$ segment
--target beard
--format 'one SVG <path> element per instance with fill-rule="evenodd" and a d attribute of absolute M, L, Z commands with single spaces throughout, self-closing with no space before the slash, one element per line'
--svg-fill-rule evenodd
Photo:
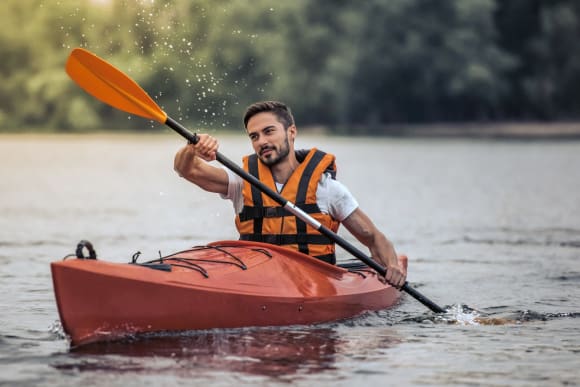
<path fill-rule="evenodd" d="M 268 166 L 272 166 L 277 164 L 284 160 L 288 157 L 289 153 L 289 144 L 288 135 L 286 135 L 285 141 L 279 148 L 275 146 L 271 145 L 270 146 L 266 146 L 260 149 L 260 153 L 258 155 L 261 161 Z M 262 156 L 262 152 L 266 150 L 273 150 L 267 157 Z"/>

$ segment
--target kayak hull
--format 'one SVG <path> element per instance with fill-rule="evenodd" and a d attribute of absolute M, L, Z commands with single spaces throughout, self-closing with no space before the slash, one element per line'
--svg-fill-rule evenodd
<path fill-rule="evenodd" d="M 220 241 L 204 247 L 175 254 L 155 263 L 171 271 L 152 269 L 149 265 L 125 264 L 88 259 L 69 259 L 52 263 L 51 268 L 55 295 L 62 325 L 73 346 L 99 341 L 116 339 L 139 333 L 163 331 L 175 331 L 262 326 L 303 325 L 333 321 L 353 317 L 367 311 L 385 309 L 395 304 L 400 295 L 398 290 L 381 282 L 373 271 L 352 272 L 325 263 L 300 253 L 267 244 L 239 241 Z"/>

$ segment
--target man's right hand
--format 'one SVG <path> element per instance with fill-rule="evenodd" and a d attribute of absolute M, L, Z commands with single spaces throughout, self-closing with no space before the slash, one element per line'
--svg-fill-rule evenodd
<path fill-rule="evenodd" d="M 174 170 L 182 177 L 187 177 L 192 175 L 197 167 L 197 156 L 207 161 L 211 161 L 216 159 L 217 150 L 219 145 L 216 139 L 206 134 L 197 134 L 199 141 L 195 144 L 188 144 L 179 150 L 175 156 L 174 163 Z"/>
<path fill-rule="evenodd" d="M 217 153 L 219 145 L 215 138 L 206 134 L 198 134 L 199 141 L 195 144 L 188 144 L 180 149 L 175 155 L 174 164 L 174 169 L 178 175 L 201 187 L 203 189 L 207 191 L 223 194 L 227 194 L 228 186 L 228 178 L 227 174 L 223 168 L 219 168 L 199 160 L 201 159 L 208 161 L 216 160 Z"/>
<path fill-rule="evenodd" d="M 217 139 L 207 134 L 198 134 L 197 136 L 199 140 L 193 147 L 195 150 L 197 155 L 206 161 L 210 161 L 215 160 L 219 146 Z"/>

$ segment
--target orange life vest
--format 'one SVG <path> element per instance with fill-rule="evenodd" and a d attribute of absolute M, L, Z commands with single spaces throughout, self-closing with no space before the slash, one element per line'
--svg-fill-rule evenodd
<path fill-rule="evenodd" d="M 243 192 L 244 206 L 241 212 L 236 216 L 236 226 L 240 234 L 240 239 L 282 245 L 291 249 L 299 251 L 330 263 L 335 264 L 335 245 L 333 241 L 286 210 L 276 202 L 244 180 Z M 283 187 L 280 193 L 285 199 L 291 202 L 332 231 L 337 232 L 340 223 L 327 214 L 322 213 L 318 206 L 316 193 L 319 181 L 325 172 L 330 172 L 334 178 L 336 170 L 335 163 L 335 156 L 312 148 L 304 158 L 304 153 L 296 152 L 299 164 Z M 254 154 L 243 158 L 243 168 L 277 193 L 275 181 L 269 167 L 260 161 L 258 156 Z"/>

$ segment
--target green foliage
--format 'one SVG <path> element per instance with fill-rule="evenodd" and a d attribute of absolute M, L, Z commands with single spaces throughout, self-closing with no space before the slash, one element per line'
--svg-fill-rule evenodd
<path fill-rule="evenodd" d="M 128 73 L 173 117 L 196 129 L 241 128 L 240 118 L 245 107 L 256 100 L 277 99 L 290 103 L 300 124 L 323 124 L 341 131 L 382 134 L 389 123 L 412 122 L 541 119 L 577 119 L 580 114 L 580 55 L 576 40 L 580 33 L 580 3 L 572 0 L 469 0 L 367 0 L 363 2 L 340 0 L 296 1 L 248 0 L 3 0 L 0 4 L 3 24 L 0 35 L 0 128 L 39 127 L 70 131 L 85 131 L 103 128 L 155 128 L 159 126 L 127 117 L 88 96 L 68 79 L 63 69 L 67 56 L 74 47 L 85 47 Z"/>

